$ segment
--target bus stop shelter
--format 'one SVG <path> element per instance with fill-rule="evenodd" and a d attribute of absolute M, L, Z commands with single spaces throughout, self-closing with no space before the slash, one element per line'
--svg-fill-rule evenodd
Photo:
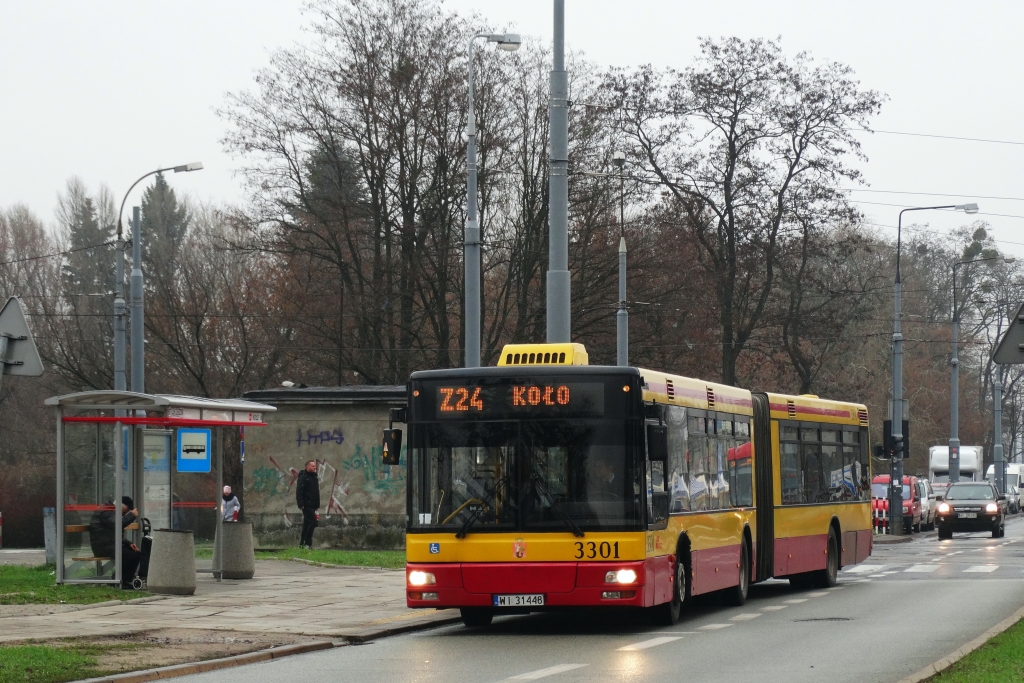
<path fill-rule="evenodd" d="M 141 518 L 149 519 L 153 529 L 203 529 L 222 544 L 221 490 L 223 485 L 224 430 L 264 425 L 263 415 L 277 408 L 252 401 L 134 393 L 125 391 L 90 391 L 52 397 L 44 403 L 57 409 L 56 583 L 122 583 L 121 497 L 131 496 Z M 126 528 L 125 537 L 141 545 L 142 531 L 137 521 Z M 219 580 L 222 569 L 215 565 L 210 570 Z M 223 559 L 223 551 L 214 554 Z"/>

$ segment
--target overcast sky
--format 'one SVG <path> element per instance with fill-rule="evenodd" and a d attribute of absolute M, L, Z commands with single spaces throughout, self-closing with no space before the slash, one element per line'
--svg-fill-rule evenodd
<path fill-rule="evenodd" d="M 873 222 L 894 228 L 900 207 L 977 201 L 1005 250 L 1024 256 L 1024 131 L 1020 130 L 1024 100 L 1020 35 L 1024 34 L 1024 13 L 1020 2 L 865 1 L 851 2 L 735 0 L 729 3 L 707 0 L 567 0 L 567 45 L 600 65 L 654 65 L 684 67 L 692 62 L 701 36 L 780 37 L 788 54 L 806 50 L 818 60 L 836 60 L 852 66 L 864 87 L 880 90 L 890 98 L 873 124 L 878 131 L 1008 141 L 1021 144 L 998 144 L 877 132 L 862 136 L 869 161 L 862 166 L 871 191 L 852 194 Z M 300 0 L 177 0 L 173 2 L 58 2 L 3 0 L 0 4 L 0 209 L 22 202 L 50 223 L 57 195 L 70 175 L 79 175 L 92 190 L 105 182 L 119 199 L 138 175 L 156 167 L 202 160 L 207 170 L 170 177 L 174 188 L 203 200 L 238 202 L 242 199 L 233 159 L 220 149 L 224 125 L 214 112 L 228 92 L 251 88 L 254 71 L 267 63 L 268 51 L 304 40 L 305 18 Z M 444 4 L 461 12 L 477 11 L 500 27 L 551 42 L 551 0 L 449 0 Z M 933 230 L 947 231 L 965 222 L 963 215 L 923 214 Z"/>

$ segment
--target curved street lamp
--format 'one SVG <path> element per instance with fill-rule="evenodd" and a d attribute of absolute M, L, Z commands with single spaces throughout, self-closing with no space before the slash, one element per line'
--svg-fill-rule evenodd
<path fill-rule="evenodd" d="M 183 165 L 158 169 L 145 174 L 134 182 L 124 196 L 118 212 L 117 235 L 115 242 L 116 258 L 114 317 L 114 389 L 127 390 L 126 367 L 126 347 L 124 280 L 124 243 L 121 215 L 128 196 L 137 184 L 149 176 L 166 171 L 189 172 L 204 169 L 201 161 Z M 132 391 L 144 393 L 143 275 L 141 269 L 141 241 L 139 220 L 133 220 L 133 266 L 130 283 L 132 304 L 131 327 L 132 351 Z"/>
<path fill-rule="evenodd" d="M 917 207 L 906 208 L 900 211 L 898 221 L 897 252 L 896 269 L 894 285 L 894 321 L 892 343 L 892 400 L 891 433 L 892 443 L 897 450 L 903 445 L 902 423 L 903 419 L 902 347 L 901 320 L 901 277 L 900 268 L 902 215 L 910 211 L 952 209 L 970 214 L 978 214 L 979 208 L 975 202 L 970 204 Z M 903 535 L 902 510 L 902 494 L 903 458 L 906 454 L 901 451 L 896 451 L 891 458 L 889 502 L 889 533 L 896 535 Z M 951 451 L 950 460 L 951 464 L 954 456 Z"/>
<path fill-rule="evenodd" d="M 517 34 L 487 34 L 481 33 L 471 37 L 468 43 L 468 106 L 466 135 L 467 143 L 467 213 L 464 236 L 465 300 L 465 367 L 479 367 L 481 362 L 481 298 L 480 229 L 477 216 L 477 162 L 476 133 L 473 92 L 473 45 L 476 38 L 486 38 L 487 42 L 495 42 L 504 51 L 515 51 L 521 46 L 521 37 Z"/>
<path fill-rule="evenodd" d="M 959 378 L 958 357 L 958 341 L 960 312 L 957 305 L 957 287 L 956 276 L 958 267 L 974 263 L 1002 261 L 1006 263 L 1014 263 L 1015 257 L 1009 257 L 995 256 L 957 262 L 952 265 L 952 340 L 951 373 L 951 392 L 950 397 L 951 419 L 949 443 L 949 464 L 948 477 L 950 484 L 959 481 L 960 467 L 959 451 L 960 443 L 958 436 L 958 382 Z M 1000 493 L 1004 492 L 999 483 L 999 473 L 997 473 L 997 484 L 1000 488 Z"/>

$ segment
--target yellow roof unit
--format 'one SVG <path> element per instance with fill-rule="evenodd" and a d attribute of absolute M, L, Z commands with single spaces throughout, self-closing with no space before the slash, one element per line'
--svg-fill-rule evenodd
<path fill-rule="evenodd" d="M 554 344 L 508 344 L 504 346 L 498 361 L 497 366 L 542 365 L 588 365 L 588 355 L 584 345 L 576 343 L 558 343 Z"/>

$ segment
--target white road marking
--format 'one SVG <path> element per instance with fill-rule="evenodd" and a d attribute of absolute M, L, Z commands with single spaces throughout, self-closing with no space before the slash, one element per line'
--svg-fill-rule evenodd
<path fill-rule="evenodd" d="M 761 608 L 763 612 L 764 611 L 776 611 L 784 609 L 788 607 L 787 605 L 775 605 L 773 606 L 769 606 Z"/>
<path fill-rule="evenodd" d="M 834 591 L 841 590 L 842 588 L 842 586 L 836 586 L 829 588 L 826 590 L 830 591 Z"/>
<path fill-rule="evenodd" d="M 806 599 L 790 599 L 785 601 L 788 603 L 793 604 L 797 604 L 809 601 Z"/>
<path fill-rule="evenodd" d="M 926 565 L 922 564 L 918 564 L 910 567 L 904 570 L 904 573 L 929 573 L 934 571 L 938 569 L 939 565 L 932 564 Z"/>
<path fill-rule="evenodd" d="M 663 636 L 636 643 L 626 646 L 618 648 L 618 651 L 636 651 L 646 649 L 682 639 L 680 636 Z"/>
<path fill-rule="evenodd" d="M 852 574 L 857 573 L 871 573 L 879 571 L 883 569 L 886 565 L 859 564 L 847 569 L 843 569 L 844 573 Z"/>
<path fill-rule="evenodd" d="M 964 573 L 989 573 L 995 571 L 1000 566 L 996 565 L 979 565 L 977 566 L 973 566 L 967 569 L 963 570 Z"/>
<path fill-rule="evenodd" d="M 759 613 L 743 613 L 730 618 L 730 621 L 746 621 L 754 619 L 763 616 Z"/>
<path fill-rule="evenodd" d="M 723 629 L 731 626 L 734 624 L 720 623 L 710 624 L 704 626 L 698 627 L 702 630 L 708 631 L 715 630 Z"/>
<path fill-rule="evenodd" d="M 814 598 L 826 596 L 830 593 L 827 591 L 816 591 L 818 592 L 807 593 L 808 596 Z"/>
<path fill-rule="evenodd" d="M 886 571 L 879 574 L 882 576 L 886 576 L 891 575 L 897 573 L 896 571 Z"/>
<path fill-rule="evenodd" d="M 852 583 L 868 583 L 873 581 L 869 578 L 867 579 L 861 579 L 853 581 Z"/>
<path fill-rule="evenodd" d="M 870 578 L 881 578 L 885 576 L 885 574 L 874 574 L 870 575 Z"/>
<path fill-rule="evenodd" d="M 580 668 L 587 666 L 587 664 L 561 664 L 526 673 L 521 674 L 505 679 L 509 681 L 531 681 L 564 672 Z M 674 640 L 677 638 L 671 638 L 667 640 Z"/>

